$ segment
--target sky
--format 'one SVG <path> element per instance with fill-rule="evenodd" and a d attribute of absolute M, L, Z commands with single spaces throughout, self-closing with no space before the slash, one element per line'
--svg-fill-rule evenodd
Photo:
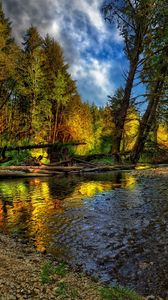
<path fill-rule="evenodd" d="M 31 25 L 36 26 L 43 37 L 48 33 L 60 43 L 64 50 L 64 55 L 66 62 L 70 65 L 69 70 L 73 79 L 77 81 L 77 87 L 82 99 L 91 103 L 93 102 L 99 106 L 103 106 L 107 103 L 108 95 L 113 95 L 117 87 L 121 86 L 124 81 L 123 73 L 126 71 L 127 63 L 123 50 L 123 42 L 118 30 L 112 24 L 106 23 L 101 12 L 101 7 L 103 0 L 3 0 L 3 7 L 6 15 L 12 23 L 13 33 L 17 41 L 21 42 L 23 36 L 26 29 Z"/>

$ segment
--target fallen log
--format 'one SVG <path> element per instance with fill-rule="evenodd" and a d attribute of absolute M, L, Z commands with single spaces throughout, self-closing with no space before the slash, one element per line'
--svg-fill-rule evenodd
<path fill-rule="evenodd" d="M 0 177 L 1 179 L 5 178 L 3 179 L 8 178 L 16 178 L 31 177 L 46 177 L 46 174 L 44 173 L 28 173 L 20 171 L 8 171 L 4 172 L 6 171 L 2 172 L 0 170 Z M 48 176 L 52 176 L 52 174 L 48 174 Z"/>
<path fill-rule="evenodd" d="M 10 146 L 0 147 L 0 151 L 4 153 L 4 152 L 9 151 L 19 150 L 17 151 L 24 150 L 37 149 L 46 148 L 50 148 L 61 145 L 62 146 L 71 146 L 82 145 L 86 145 L 86 143 L 84 142 L 80 142 L 76 141 L 78 142 L 61 143 L 57 142 L 59 143 L 50 144 L 52 143 L 44 144 L 31 145 L 23 146 Z"/>
<path fill-rule="evenodd" d="M 119 166 L 100 166 L 92 168 L 82 168 L 84 169 L 80 170 L 80 174 L 82 171 L 82 173 L 93 172 L 100 172 L 115 171 L 130 170 L 136 167 L 134 166 L 136 165 L 125 166 L 121 165 Z M 72 169 L 71 173 L 76 173 L 79 171 L 73 170 Z"/>
<path fill-rule="evenodd" d="M 86 161 L 85 160 L 74 157 L 72 157 L 72 158 L 58 162 L 51 163 L 48 165 L 44 165 L 47 166 L 62 166 L 62 165 L 64 166 L 70 163 L 79 163 L 81 166 L 81 163 L 84 167 L 86 165 L 89 166 L 93 166 L 95 167 L 96 165 L 97 164 Z"/>
<path fill-rule="evenodd" d="M 68 167 L 62 166 L 47 166 L 41 165 L 43 166 L 8 166 L 4 167 L 4 166 L 0 167 L 0 178 L 13 177 L 17 177 L 46 176 L 52 176 L 64 174 L 76 174 L 92 172 L 100 172 L 115 171 L 130 170 L 135 168 L 135 165 L 119 165 L 107 166 L 107 165 L 90 166 L 90 168 L 85 166 L 66 166 Z"/>
<path fill-rule="evenodd" d="M 44 170 L 63 171 L 67 171 L 83 169 L 79 166 L 66 166 L 68 167 L 60 166 L 47 166 L 41 165 L 43 166 L 0 166 L 0 170 L 12 170 L 19 171 L 32 172 L 32 170 Z"/>
<path fill-rule="evenodd" d="M 75 157 L 72 159 L 76 162 L 81 163 L 85 165 L 92 166 L 92 167 L 97 165 L 94 163 L 89 162 L 82 159 L 80 159 Z"/>
<path fill-rule="evenodd" d="M 52 166 L 45 166 L 41 165 L 43 166 L 5 166 L 7 167 L 1 166 L 0 168 L 0 172 L 24 172 L 24 174 L 31 174 L 29 173 L 36 174 L 40 174 L 57 175 L 63 173 L 68 173 L 72 171 L 76 171 L 80 172 L 83 168 L 84 167 L 74 166 L 70 167 Z"/>

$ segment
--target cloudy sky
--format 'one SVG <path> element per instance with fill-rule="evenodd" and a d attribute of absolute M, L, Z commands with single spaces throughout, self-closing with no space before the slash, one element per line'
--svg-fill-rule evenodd
<path fill-rule="evenodd" d="M 66 61 L 70 64 L 70 69 L 73 79 L 77 80 L 78 89 L 83 100 L 91 102 L 95 102 L 98 106 L 104 105 L 107 101 L 107 95 L 112 95 L 117 87 L 123 83 L 123 76 L 126 66 L 126 60 L 122 48 L 122 39 L 118 32 L 113 25 L 110 25 L 105 22 L 101 13 L 101 5 L 103 0 L 3 0 L 3 7 L 6 14 L 12 22 L 12 24 L 17 41 L 21 41 L 24 32 L 31 24 L 38 27 L 40 33 L 43 37 L 48 33 L 54 37 L 63 46 Z"/>

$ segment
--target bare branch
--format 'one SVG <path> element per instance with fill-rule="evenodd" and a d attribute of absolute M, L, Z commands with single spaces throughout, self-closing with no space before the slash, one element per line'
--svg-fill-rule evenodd
<path fill-rule="evenodd" d="M 135 29 L 133 25 L 132 27 L 132 23 L 131 25 L 119 12 L 119 9 L 117 7 L 116 8 L 114 4 L 107 4 L 103 6 L 102 10 L 105 16 L 105 20 L 107 20 L 111 22 L 112 20 L 112 15 L 110 13 L 109 16 L 108 17 L 107 12 L 108 12 L 112 13 L 110 12 L 113 11 L 113 14 L 117 16 L 120 20 L 122 20 L 123 23 L 127 24 L 127 26 L 131 27 L 134 31 Z"/>

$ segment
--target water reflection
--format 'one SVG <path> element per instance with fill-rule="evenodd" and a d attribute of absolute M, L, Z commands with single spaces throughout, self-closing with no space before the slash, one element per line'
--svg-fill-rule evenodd
<path fill-rule="evenodd" d="M 136 183 L 136 178 L 130 173 L 117 173 L 93 174 L 88 174 L 84 176 L 75 176 L 59 178 L 38 179 L 38 178 L 0 181 L 0 228 L 6 232 L 32 240 L 39 251 L 47 251 L 63 259 L 67 259 L 75 266 L 79 266 L 84 270 L 106 281 L 125 285 L 136 288 L 140 291 L 151 292 L 154 286 L 159 291 L 165 289 L 167 269 L 165 241 L 168 231 L 166 224 L 168 212 L 168 195 L 166 185 L 167 179 L 145 179 L 141 182 Z M 155 272 L 159 274 L 157 279 L 152 277 Z M 148 279 L 144 283 L 144 277 Z"/>
<path fill-rule="evenodd" d="M 93 198 L 96 195 L 116 188 L 120 188 L 124 187 L 133 189 L 135 185 L 135 178 L 129 174 L 125 173 L 116 173 L 112 174 L 102 174 L 90 175 L 81 179 L 75 176 L 71 177 L 72 178 L 50 179 L 42 180 L 38 178 L 35 178 L 27 180 L 0 181 L 0 226 L 7 232 L 11 232 L 16 234 L 20 234 L 24 237 L 30 237 L 34 239 L 36 247 L 40 251 L 44 251 L 51 237 L 53 229 L 49 224 L 54 216 L 63 214 L 67 207 L 79 208 L 84 205 L 83 199 Z M 63 224 L 57 224 L 56 219 L 55 221 L 54 228 L 65 227 Z M 63 219 L 66 225 L 71 221 L 69 217 L 67 219 L 64 215 Z"/>

